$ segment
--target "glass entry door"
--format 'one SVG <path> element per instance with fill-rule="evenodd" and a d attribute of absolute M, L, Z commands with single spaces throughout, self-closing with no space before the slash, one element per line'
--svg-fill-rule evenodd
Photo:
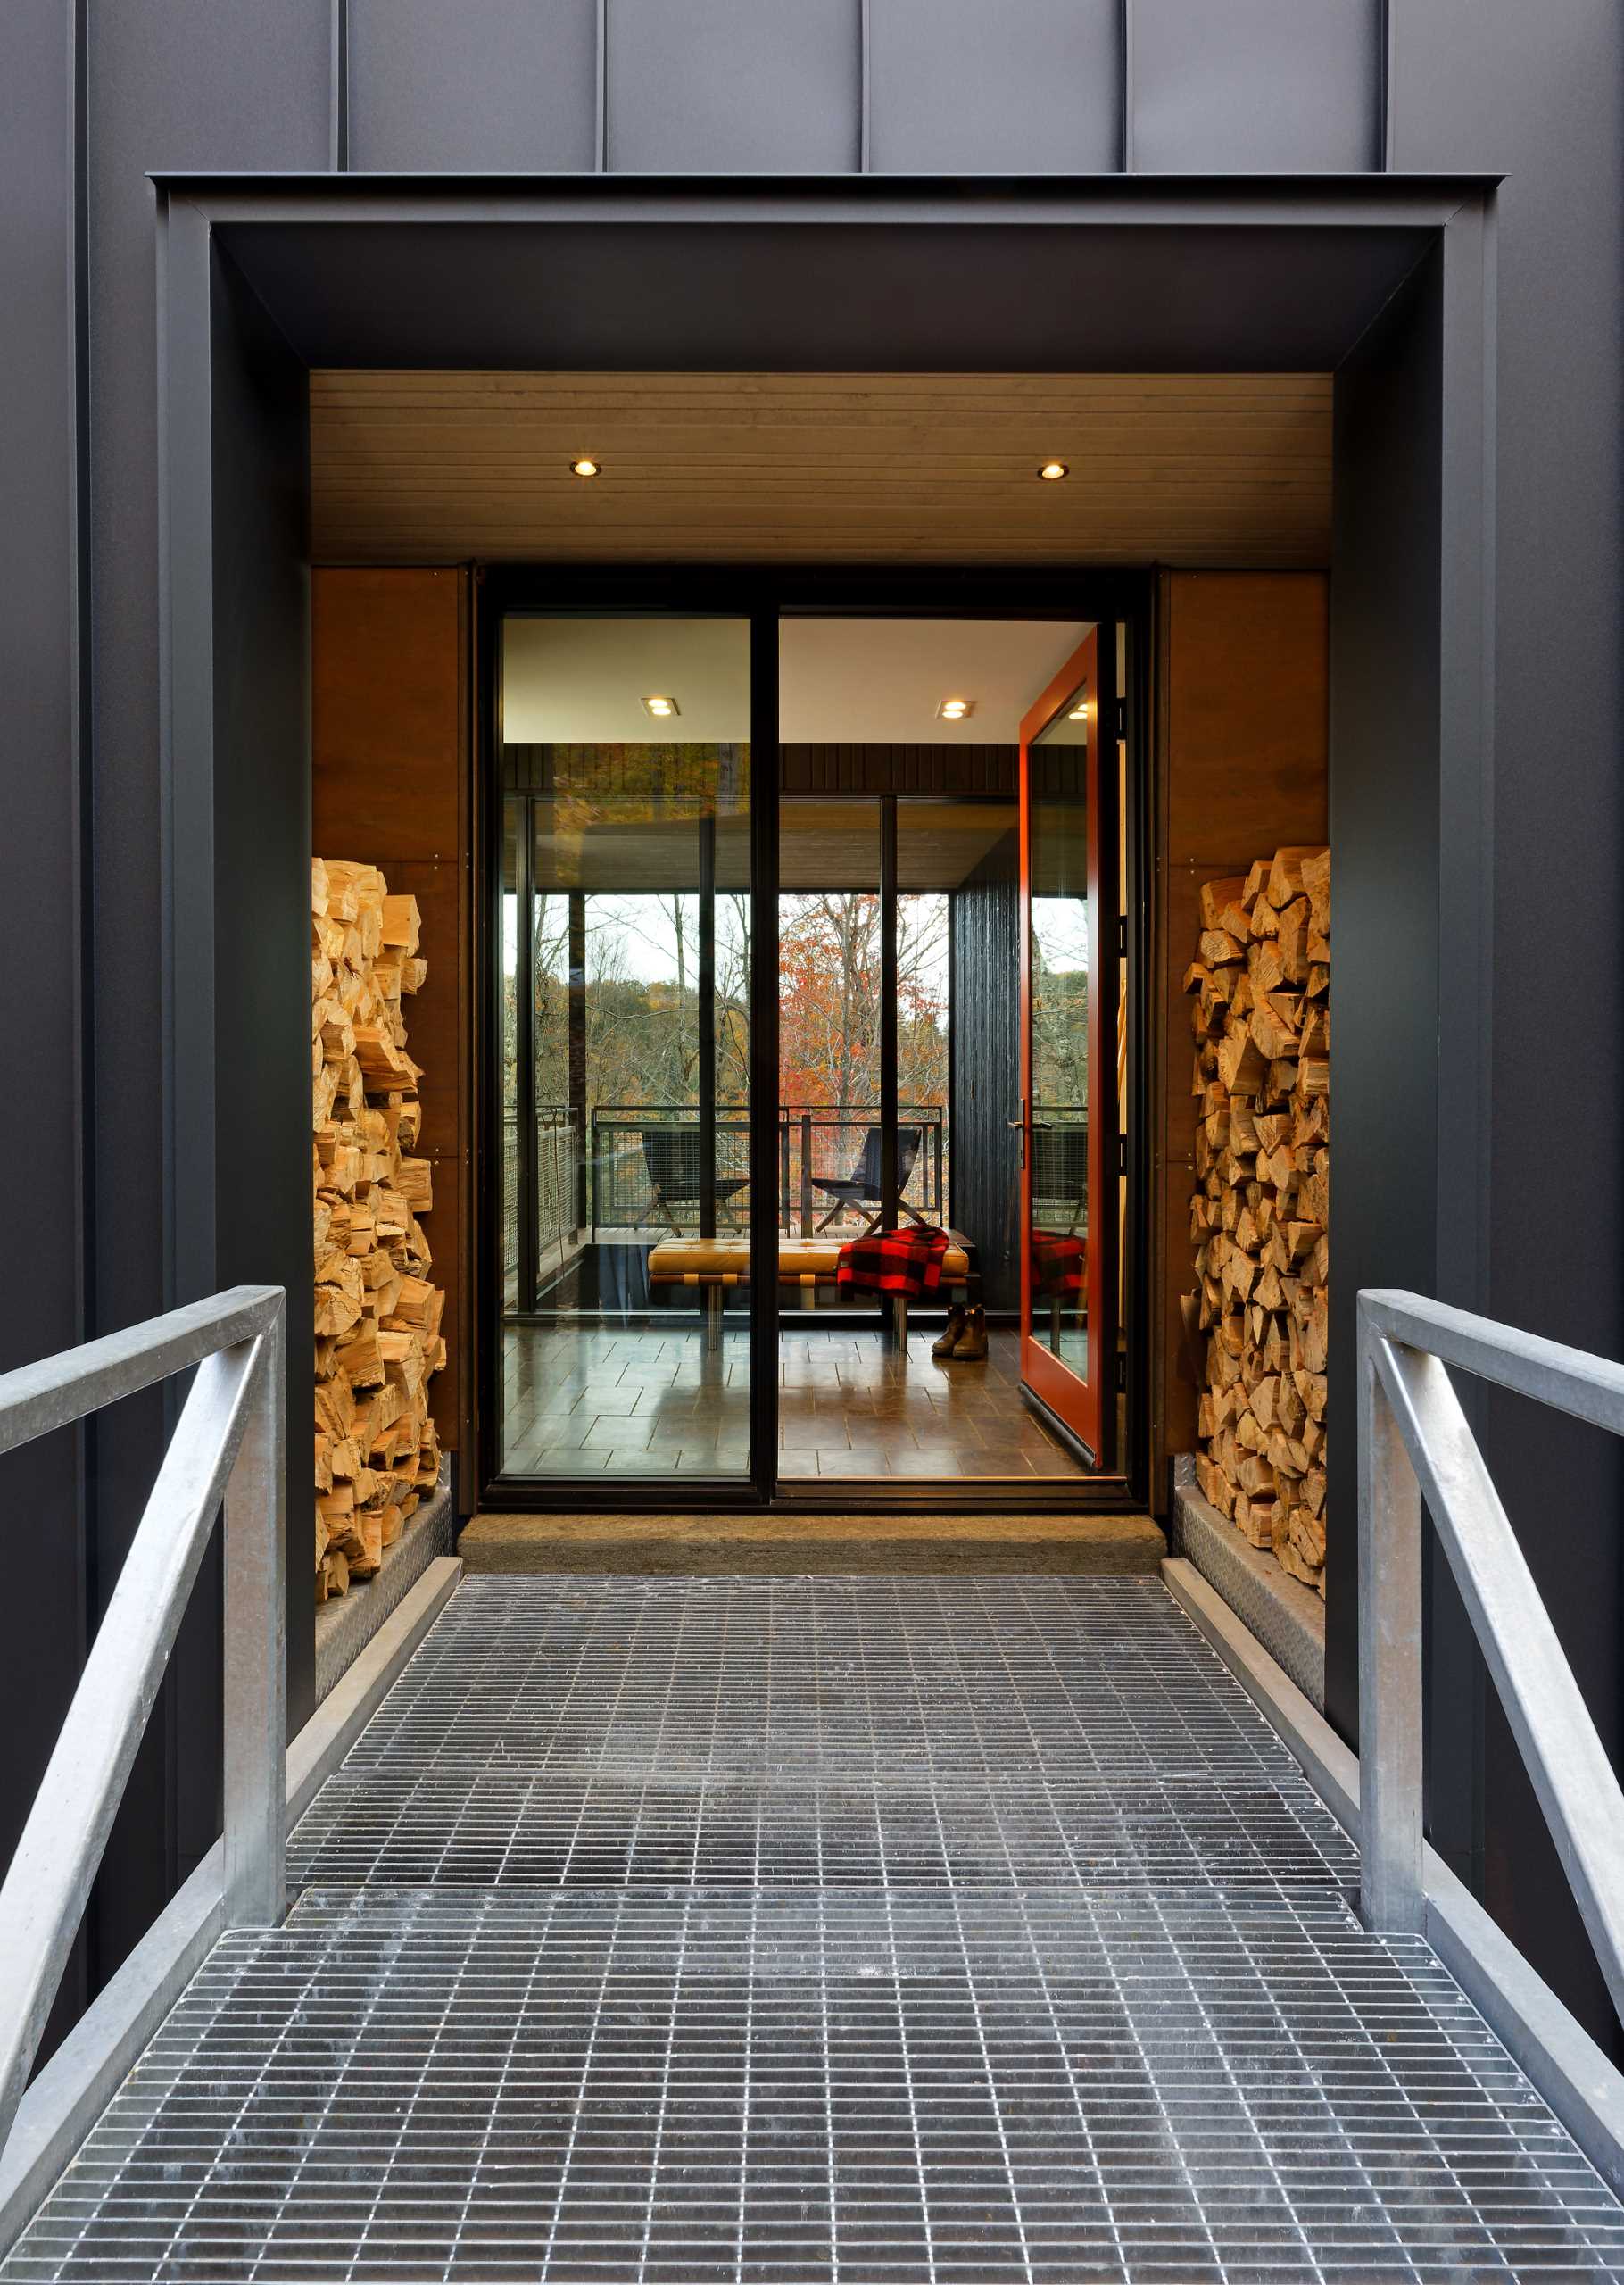
<path fill-rule="evenodd" d="M 1020 755 L 1021 923 L 1020 1105 L 1015 1120 L 1021 1140 L 1021 1366 L 1023 1381 L 1104 1470 L 1114 1465 L 1118 1218 L 1117 1000 L 1118 996 L 1116 770 L 1101 771 L 1102 724 L 1115 756 L 1116 662 L 1114 630 L 1094 628 L 1022 720 Z"/>
<path fill-rule="evenodd" d="M 510 612 L 501 625 L 500 666 L 501 846 L 497 975 L 502 1166 L 501 1355 L 494 1417 L 497 1474 L 571 1486 L 586 1478 L 606 1499 L 712 1479 L 724 1490 L 748 1484 L 760 1425 L 751 1408 L 750 1299 L 758 1285 L 752 1223 L 754 1120 L 773 1111 L 752 1101 L 750 1044 L 752 953 L 750 627 L 744 619 Z"/>

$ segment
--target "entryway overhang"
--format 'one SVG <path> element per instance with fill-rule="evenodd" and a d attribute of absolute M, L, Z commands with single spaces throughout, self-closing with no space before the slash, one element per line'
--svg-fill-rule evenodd
<path fill-rule="evenodd" d="M 1334 374 L 1331 832 L 1338 864 L 1338 1204 L 1333 1250 L 1333 1407 L 1354 1417 L 1353 1294 L 1379 1283 L 1485 1308 L 1492 756 L 1493 179 L 1403 177 L 999 179 L 256 177 L 159 175 L 166 877 L 167 1278 L 177 1301 L 251 1278 L 299 1286 L 310 1275 L 304 996 L 310 839 L 308 630 L 309 373 L 313 367 L 592 371 L 1328 372 Z M 1328 1706 L 1346 1734 L 1355 1721 L 1356 1590 L 1352 1530 L 1333 1541 L 1329 1601 Z M 309 1575 L 290 1571 L 290 1701 L 295 1723 L 309 1694 Z M 298 1474 L 310 1355 L 295 1334 L 288 1348 Z M 1332 1504 L 1352 1515 L 1352 1434 L 1337 1442 Z"/>

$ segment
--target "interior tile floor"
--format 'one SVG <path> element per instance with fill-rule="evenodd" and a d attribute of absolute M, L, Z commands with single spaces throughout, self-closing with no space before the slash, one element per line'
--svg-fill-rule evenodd
<path fill-rule="evenodd" d="M 934 1327 L 912 1331 L 903 1350 L 882 1333 L 784 1325 L 779 1338 L 781 1475 L 792 1478 L 1079 1478 L 1087 1473 L 1022 1400 L 1015 1333 L 993 1331 L 986 1359 L 974 1364 L 932 1358 Z M 508 1328 L 505 1336 L 506 1473 L 570 1475 L 743 1475 L 749 1458 L 749 1356 L 746 1333 L 730 1330 L 708 1350 L 698 1325 L 681 1320 L 676 1327 Z"/>

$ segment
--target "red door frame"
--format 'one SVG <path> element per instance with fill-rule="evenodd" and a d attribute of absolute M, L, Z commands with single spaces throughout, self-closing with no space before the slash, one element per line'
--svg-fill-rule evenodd
<path fill-rule="evenodd" d="M 1115 945 L 1105 942 L 1098 660 L 1099 629 L 1091 631 L 1021 720 L 1019 764 L 1021 1165 L 1019 1248 L 1021 1268 L 1021 1367 L 1023 1380 L 1103 1467 L 1110 1462 L 1104 1440 L 1113 1416 L 1106 1402 L 1107 1259 L 1117 1241 L 1115 1040 L 1106 1034 L 1106 1009 L 1115 1006 Z M 1088 1311 L 1086 1376 L 1079 1375 L 1032 1335 L 1032 1094 L 1031 1002 L 1031 744 L 1082 688 L 1090 706 L 1085 745 L 1086 852 L 1090 983 L 1088 1020 L 1089 1206 L 1085 1279 Z M 1105 989 L 1109 959 L 1111 989 Z"/>

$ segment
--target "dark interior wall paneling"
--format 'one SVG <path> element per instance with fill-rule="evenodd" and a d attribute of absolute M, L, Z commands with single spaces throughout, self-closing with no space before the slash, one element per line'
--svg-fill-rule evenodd
<path fill-rule="evenodd" d="M 1017 1115 L 1020 1082 L 1019 1034 L 1019 868 L 1017 835 L 1011 832 L 950 900 L 949 988 L 953 1023 L 950 1098 L 950 1220 L 976 1244 L 984 1304 L 992 1309 L 1014 1309 L 1019 1305 L 1018 1174 L 1010 1120 Z"/>
<path fill-rule="evenodd" d="M 861 27 L 858 0 L 611 0 L 606 12 L 607 164 L 615 170 L 684 173 L 841 173 L 856 170 L 860 152 Z"/>
<path fill-rule="evenodd" d="M 357 170 L 445 171 L 590 171 L 597 162 L 598 0 L 460 0 L 451 12 L 441 0 L 348 0 L 349 165 Z"/>
<path fill-rule="evenodd" d="M 875 172 L 1020 173 L 1109 171 L 1122 163 L 1121 0 L 1024 0 L 1017 8 L 985 0 L 883 0 L 870 11 L 868 42 L 869 164 Z"/>
<path fill-rule="evenodd" d="M 0 687 L 5 694 L 5 834 L 11 856 L 0 910 L 0 975 L 7 978 L 5 1032 L 9 1069 L 26 1077 L 26 1099 L 0 1126 L 0 1193 L 9 1201 L 4 1250 L 6 1307 L 0 1316 L 0 1372 L 73 1345 L 82 1335 L 80 1131 L 81 911 L 78 846 L 81 811 L 77 718 L 79 572 L 73 507 L 79 387 L 69 253 L 74 212 L 71 57 L 60 0 L 22 0 L 8 14 L 0 93 L 0 179 L 7 220 L 0 239 L 0 298 L 8 314 L 0 339 L 0 433 L 4 438 L 6 511 L 0 526 L 6 608 L 0 615 Z M 79 1674 L 86 1641 L 87 1554 L 76 1436 L 60 1433 L 0 1459 L 0 1565 L 28 1591 L 6 1596 L 0 1622 L 0 1867 L 8 1864 Z M 51 2048 L 85 2001 L 86 1958 L 77 1947 L 46 2043 Z"/>
<path fill-rule="evenodd" d="M 781 747 L 781 791 L 787 794 L 843 793 L 997 795 L 1014 800 L 1018 793 L 1018 745 L 982 744 L 950 746 L 868 742 L 854 743 L 783 744 Z"/>
<path fill-rule="evenodd" d="M 392 893 L 416 895 L 421 914 L 427 981 L 406 1007 L 410 1050 L 425 1072 L 420 1151 L 433 1165 L 434 1209 L 426 1219 L 436 1281 L 444 1288 L 447 1369 L 429 1384 L 434 1415 L 444 1449 L 458 1451 L 470 1398 L 466 1274 L 469 1224 L 470 1141 L 466 1122 L 471 1048 L 468 638 L 468 575 L 464 569 L 320 569 L 313 574 L 313 847 L 321 857 L 374 862 L 385 872 Z"/>
<path fill-rule="evenodd" d="M 1617 885 L 1624 867 L 1624 777 L 1618 767 L 1618 725 L 1624 713 L 1624 561 L 1620 506 L 1624 483 L 1624 15 L 1612 0 L 1569 0 L 1561 9 L 1529 11 L 1512 0 L 1394 0 L 1393 164 L 1401 167 L 1494 166 L 1506 170 L 1494 213 L 1496 620 L 1493 771 L 1493 1082 L 1488 1138 L 1494 1211 L 1487 1223 L 1485 1306 L 1498 1318 L 1602 1354 L 1624 1358 L 1624 927 Z M 1624 1749 L 1624 1445 L 1496 1393 L 1480 1406 L 1486 1456 L 1614 1766 Z M 1492 1690 L 1482 1686 L 1483 1893 L 1490 1907 L 1596 2035 L 1620 2040 L 1535 1800 Z M 1548 893 L 1561 945 L 1561 990 L 1549 990 L 1531 953 L 1525 918 L 1531 884 Z M 1553 1122 L 1562 1134 L 1560 1193 L 1583 1209 L 1566 1211 L 1550 1192 Z"/>
<path fill-rule="evenodd" d="M 1318 172 L 1365 170 L 1380 164 L 1380 99 L 1384 11 L 1377 0 L 1131 0 L 1132 47 L 1131 165 L 1142 171 Z"/>
<path fill-rule="evenodd" d="M 1197 947 L 1200 885 L 1241 872 L 1278 846 L 1316 843 L 1327 838 L 1329 588 L 1322 573 L 1172 573 L 1162 580 L 1157 708 L 1157 914 L 1151 1002 L 1160 1031 L 1161 1061 L 1152 1073 L 1152 1336 L 1153 1499 L 1159 1508 L 1167 1497 L 1166 1458 L 1195 1447 L 1197 1380 L 1184 1352 L 1179 1299 L 1194 1283 L 1188 1205 L 1194 1177 L 1195 1113 L 1190 1093 L 1192 1046 L 1182 976 Z"/>
<path fill-rule="evenodd" d="M 154 199 L 147 171 L 169 166 L 322 170 L 329 158 L 331 0 L 122 0 L 88 10 L 84 289 L 88 301 L 91 765 L 94 808 L 94 1182 L 93 1333 L 115 1329 L 154 1314 L 175 1300 L 165 1258 L 163 850 L 166 835 L 160 771 L 160 558 Z M 211 1819 L 219 1777 L 213 1732 L 189 1728 L 181 1674 L 195 1642 L 205 1690 L 218 1661 L 218 1617 L 210 1615 L 177 1653 L 176 1681 L 162 1693 L 110 1841 L 95 1900 L 93 1983 L 106 1980 L 190 1869 L 198 1832 Z M 167 1428 L 164 1399 L 158 1392 L 120 1405 L 95 1430 L 92 1485 L 94 1619 L 112 1591 L 160 1461 Z"/>

